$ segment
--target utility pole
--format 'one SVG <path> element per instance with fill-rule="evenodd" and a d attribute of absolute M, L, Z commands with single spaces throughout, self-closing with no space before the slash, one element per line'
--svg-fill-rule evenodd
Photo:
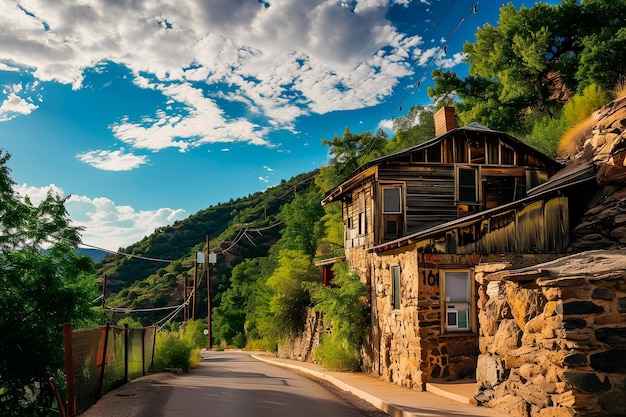
<path fill-rule="evenodd" d="M 212 345 L 211 343 L 212 337 L 211 314 L 211 287 L 210 274 L 211 264 L 209 258 L 209 237 L 210 236 L 206 235 L 205 250 L 205 268 L 207 275 L 207 328 L 208 332 L 207 337 L 208 337 L 207 346 L 207 350 L 211 350 Z"/>
<path fill-rule="evenodd" d="M 198 276 L 198 265 L 197 254 L 194 258 L 194 279 L 193 283 L 192 304 L 191 320 L 196 320 L 196 302 L 197 298 Z"/>
<path fill-rule="evenodd" d="M 183 323 L 186 323 L 188 314 L 188 306 L 186 305 L 187 299 L 187 277 L 185 272 L 183 275 L 183 312 L 184 310 L 183 317 Z"/>
<path fill-rule="evenodd" d="M 106 291 L 107 279 L 106 275 L 103 276 L 102 295 L 102 310 L 104 313 L 105 309 L 105 303 Z"/>

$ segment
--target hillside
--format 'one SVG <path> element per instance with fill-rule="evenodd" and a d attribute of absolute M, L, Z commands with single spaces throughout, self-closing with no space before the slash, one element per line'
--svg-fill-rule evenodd
<path fill-rule="evenodd" d="M 219 299 L 220 292 L 227 287 L 231 269 L 245 259 L 267 256 L 270 247 L 279 239 L 282 226 L 277 216 L 284 204 L 291 202 L 297 193 L 306 191 L 313 183 L 314 172 L 301 174 L 265 191 L 213 206 L 192 215 L 186 219 L 158 229 L 151 235 L 128 247 L 119 249 L 118 254 L 108 255 L 96 265 L 96 277 L 100 282 L 106 276 L 106 306 L 133 309 L 181 305 L 183 297 L 183 281 L 185 277 L 190 284 L 193 279 L 194 256 L 197 251 L 205 251 L 206 237 L 210 239 L 210 251 L 217 253 L 217 262 L 211 270 L 213 297 Z M 200 282 L 198 316 L 206 317 L 206 282 Z M 131 314 L 133 318 L 143 317 L 144 321 L 150 322 L 164 316 L 161 312 L 153 314 Z M 117 314 L 113 318 L 118 320 L 122 316 Z"/>

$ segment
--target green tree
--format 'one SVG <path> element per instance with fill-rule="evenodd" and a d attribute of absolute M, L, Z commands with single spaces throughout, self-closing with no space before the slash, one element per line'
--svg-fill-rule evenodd
<path fill-rule="evenodd" d="M 387 154 L 391 153 L 417 145 L 435 137 L 434 116 L 432 109 L 428 109 L 420 105 L 412 107 L 406 116 L 398 117 L 394 122 L 394 127 L 395 135 L 387 144 L 385 150 Z"/>
<path fill-rule="evenodd" d="M 80 241 L 79 229 L 71 226 L 64 204 L 65 200 L 49 193 L 44 201 L 35 206 L 15 193 L 7 164 L 10 155 L 0 149 L 0 271 L 0 410 L 2 416 L 39 416 L 48 415 L 53 404 L 53 398 L 48 387 L 48 378 L 53 376 L 60 380 L 64 362 L 62 324 L 70 322 L 77 326 L 85 325 L 93 316 L 90 304 L 97 294 L 93 274 L 93 262 L 89 257 L 76 255 L 77 246 Z M 46 253 L 42 252 L 41 247 L 48 247 Z"/>
<path fill-rule="evenodd" d="M 284 205 L 279 217 L 285 222 L 285 226 L 282 232 L 281 247 L 297 250 L 302 250 L 311 257 L 316 253 L 318 236 L 316 236 L 314 225 L 324 214 L 324 209 L 321 205 L 322 194 L 316 187 L 312 187 L 309 191 L 303 194 L 298 194 L 294 200 L 289 204 Z"/>
<path fill-rule="evenodd" d="M 324 336 L 315 354 L 324 367 L 331 369 L 353 370 L 357 369 L 360 363 L 359 356 L 359 350 L 361 346 L 367 325 L 368 309 L 365 299 L 366 293 L 366 286 L 359 280 L 358 276 L 349 272 L 348 265 L 344 262 L 336 262 L 333 267 L 334 276 L 333 281 L 335 287 L 327 287 L 320 284 L 312 283 L 306 284 L 306 288 L 311 294 L 311 298 L 314 304 L 314 310 L 324 314 L 324 322 L 326 326 L 331 326 L 331 333 Z"/>
<path fill-rule="evenodd" d="M 267 281 L 271 296 L 269 300 L 268 313 L 262 325 L 266 335 L 279 339 L 288 334 L 301 332 L 304 324 L 304 308 L 310 304 L 309 294 L 304 288 L 304 282 L 320 281 L 320 272 L 312 263 L 311 257 L 301 250 L 282 249 L 279 254 L 278 264 Z"/>
<path fill-rule="evenodd" d="M 501 8 L 498 26 L 485 25 L 476 32 L 476 43 L 467 42 L 463 48 L 469 68 L 468 76 L 463 80 L 456 73 L 436 71 L 432 73 L 436 86 L 428 91 L 432 98 L 456 96 L 462 101 L 457 107 L 461 120 L 465 123 L 475 121 L 491 128 L 517 133 L 529 130 L 524 123 L 529 113 L 533 114 L 532 120 L 538 120 L 542 115 L 552 118 L 559 117 L 561 107 L 576 91 L 581 92 L 586 86 L 595 83 L 607 90 L 624 78 L 624 62 L 622 52 L 626 44 L 624 30 L 626 11 L 626 1 L 588 0 L 565 0 L 554 6 L 544 3 L 537 3 L 531 8 L 522 7 L 518 10 L 510 3 Z"/>

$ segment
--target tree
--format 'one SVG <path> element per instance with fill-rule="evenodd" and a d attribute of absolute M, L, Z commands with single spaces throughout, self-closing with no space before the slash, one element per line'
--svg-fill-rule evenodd
<path fill-rule="evenodd" d="M 385 151 L 388 154 L 420 144 L 435 137 L 434 114 L 432 108 L 426 108 L 420 105 L 411 107 L 411 108 L 406 116 L 398 117 L 394 122 L 394 127 L 395 135 L 392 139 L 388 141 Z"/>
<path fill-rule="evenodd" d="M 430 96 L 434 98 L 456 95 L 462 101 L 458 107 L 460 119 L 465 123 L 475 121 L 491 128 L 517 133 L 529 130 L 523 122 L 531 112 L 534 120 L 544 116 L 551 118 L 559 117 L 560 110 L 575 92 L 581 92 L 587 86 L 594 83 L 608 90 L 624 78 L 624 65 L 623 54 L 626 35 L 623 29 L 626 12 L 626 0 L 588 0 L 563 0 L 561 4 L 553 6 L 546 3 L 537 3 L 531 8 L 522 7 L 518 10 L 510 3 L 500 9 L 498 26 L 485 25 L 476 32 L 476 43 L 467 42 L 463 48 L 469 68 L 467 77 L 463 80 L 454 73 L 437 71 L 433 72 L 435 87 L 429 90 Z"/>
<path fill-rule="evenodd" d="M 314 225 L 324 214 L 324 209 L 321 204 L 322 195 L 316 187 L 312 187 L 309 191 L 303 194 L 298 194 L 294 200 L 289 204 L 284 205 L 279 216 L 285 222 L 285 228 L 281 231 L 282 235 L 280 245 L 289 249 L 302 250 L 310 256 L 314 256 L 317 246 L 318 236 L 316 236 Z"/>
<path fill-rule="evenodd" d="M 80 326 L 93 317 L 90 304 L 97 294 L 93 274 L 93 262 L 89 257 L 76 255 L 77 246 L 80 241 L 79 229 L 71 225 L 64 204 L 65 200 L 49 193 L 44 201 L 35 206 L 15 193 L 7 164 L 10 157 L 5 151 L 0 150 L 0 371 L 0 414 L 4 416 L 42 416 L 48 414 L 53 404 L 53 398 L 48 387 L 48 377 L 61 377 L 64 362 L 62 324 L 70 322 Z M 43 246 L 48 247 L 46 253 L 41 252 Z"/>

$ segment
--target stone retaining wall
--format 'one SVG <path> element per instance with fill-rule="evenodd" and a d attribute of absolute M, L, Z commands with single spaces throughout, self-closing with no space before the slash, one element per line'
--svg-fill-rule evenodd
<path fill-rule="evenodd" d="M 504 264 L 478 266 L 475 277 L 479 285 L 479 300 L 480 354 L 477 367 L 477 403 L 504 411 L 514 416 L 626 416 L 626 292 L 626 255 L 623 251 L 602 252 L 598 251 L 575 255 L 534 267 L 513 271 L 493 272 L 506 266 Z"/>

